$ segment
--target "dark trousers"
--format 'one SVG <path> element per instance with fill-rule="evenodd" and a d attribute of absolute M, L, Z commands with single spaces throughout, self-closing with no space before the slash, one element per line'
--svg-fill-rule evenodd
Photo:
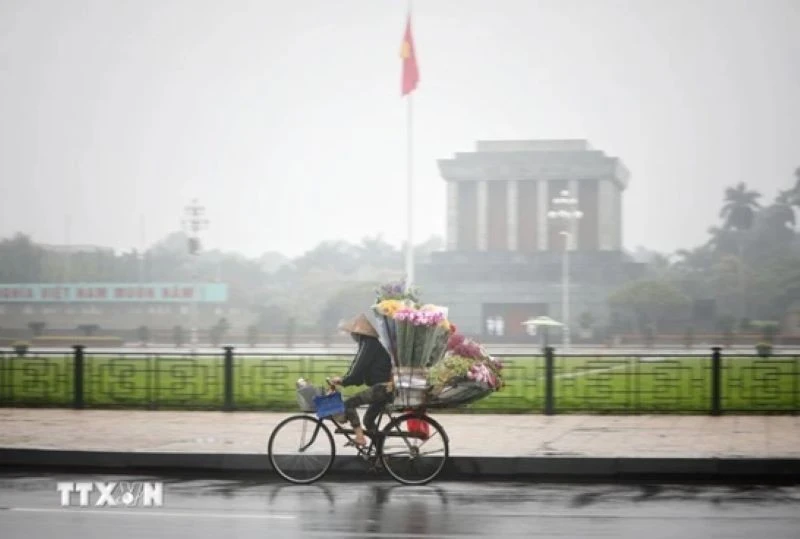
<path fill-rule="evenodd" d="M 356 408 L 365 404 L 369 405 L 364 415 L 364 426 L 369 430 L 373 430 L 377 429 L 375 421 L 382 409 L 391 399 L 391 394 L 387 389 L 386 385 L 382 384 L 377 384 L 367 388 L 351 397 L 345 400 L 345 415 L 347 419 L 354 428 L 361 426 L 358 414 Z"/>

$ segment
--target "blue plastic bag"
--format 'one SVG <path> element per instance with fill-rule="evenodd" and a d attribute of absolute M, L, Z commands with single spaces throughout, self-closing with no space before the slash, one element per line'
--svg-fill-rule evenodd
<path fill-rule="evenodd" d="M 330 416 L 343 414 L 345 410 L 345 406 L 340 392 L 334 392 L 327 395 L 318 395 L 313 397 L 316 408 L 316 416 L 321 419 Z"/>

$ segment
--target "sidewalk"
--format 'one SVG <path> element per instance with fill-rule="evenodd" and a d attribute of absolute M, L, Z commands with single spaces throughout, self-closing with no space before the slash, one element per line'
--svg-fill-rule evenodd
<path fill-rule="evenodd" d="M 450 452 L 458 473 L 477 475 L 583 475 L 616 477 L 627 474 L 688 476 L 694 474 L 716 476 L 763 475 L 800 478 L 800 416 L 680 416 L 668 415 L 614 416 L 592 415 L 461 415 L 433 414 L 450 436 Z M 223 412 L 124 411 L 1 408 L 0 413 L 0 464 L 11 465 L 95 466 L 247 470 L 268 468 L 266 445 L 270 432 L 289 413 Z M 343 457 L 341 469 L 365 470 L 346 459 L 356 451 L 342 447 L 344 439 L 337 439 L 337 455 Z"/>

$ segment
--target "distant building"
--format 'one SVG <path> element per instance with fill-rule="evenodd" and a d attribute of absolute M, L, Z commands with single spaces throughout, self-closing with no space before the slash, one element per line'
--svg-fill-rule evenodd
<path fill-rule="evenodd" d="M 447 184 L 447 248 L 452 251 L 533 253 L 558 249 L 563 240 L 546 219 L 551 199 L 566 188 L 577 199 L 584 216 L 578 225 L 576 237 L 577 249 L 587 251 L 620 251 L 622 247 L 622 194 L 629 182 L 629 172 L 619 159 L 590 148 L 587 142 L 578 140 L 534 141 L 478 142 L 476 152 L 456 154 L 454 158 L 439 160 L 440 171 Z"/>
<path fill-rule="evenodd" d="M 561 319 L 561 283 L 564 237 L 547 216 L 553 198 L 566 189 L 577 201 L 583 216 L 573 227 L 573 248 L 570 253 L 570 318 L 575 336 L 580 313 L 589 312 L 601 321 L 607 316 L 606 299 L 611 290 L 638 273 L 639 269 L 623 252 L 622 221 L 622 197 L 631 175 L 620 159 L 593 149 L 584 140 L 534 140 L 530 141 L 479 141 L 474 152 L 458 153 L 452 158 L 439 160 L 440 172 L 447 185 L 447 218 L 446 251 L 433 254 L 430 263 L 421 265 L 417 281 L 425 290 L 426 297 L 433 296 L 440 302 L 451 306 L 454 319 L 464 331 L 486 337 L 517 341 L 529 338 L 521 322 L 541 314 Z"/>
<path fill-rule="evenodd" d="M 153 330 L 171 331 L 176 325 L 189 329 L 192 324 L 192 309 L 196 302 L 198 309 L 198 327 L 206 330 L 224 317 L 232 327 L 243 328 L 253 322 L 251 310 L 231 304 L 228 287 L 225 283 L 92 283 L 73 283 L 67 284 L 50 283 L 46 284 L 0 284 L 0 326 L 6 334 L 9 330 L 26 330 L 31 322 L 45 322 L 48 331 L 75 333 L 78 326 L 96 324 L 105 332 L 130 332 L 141 326 L 147 326 Z"/>

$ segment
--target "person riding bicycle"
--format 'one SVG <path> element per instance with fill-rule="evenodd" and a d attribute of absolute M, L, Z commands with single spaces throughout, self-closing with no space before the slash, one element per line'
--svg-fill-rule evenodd
<path fill-rule="evenodd" d="M 366 446 L 366 441 L 356 408 L 365 404 L 369 405 L 364 415 L 364 426 L 371 431 L 378 430 L 375 421 L 381 410 L 392 399 L 392 364 L 391 357 L 378 339 L 378 334 L 366 317 L 362 314 L 340 325 L 339 329 L 348 333 L 358 345 L 356 354 L 345 376 L 331 378 L 332 383 L 344 387 L 362 385 L 369 386 L 355 395 L 345 400 L 345 416 L 355 430 L 355 443 L 359 446 Z"/>

